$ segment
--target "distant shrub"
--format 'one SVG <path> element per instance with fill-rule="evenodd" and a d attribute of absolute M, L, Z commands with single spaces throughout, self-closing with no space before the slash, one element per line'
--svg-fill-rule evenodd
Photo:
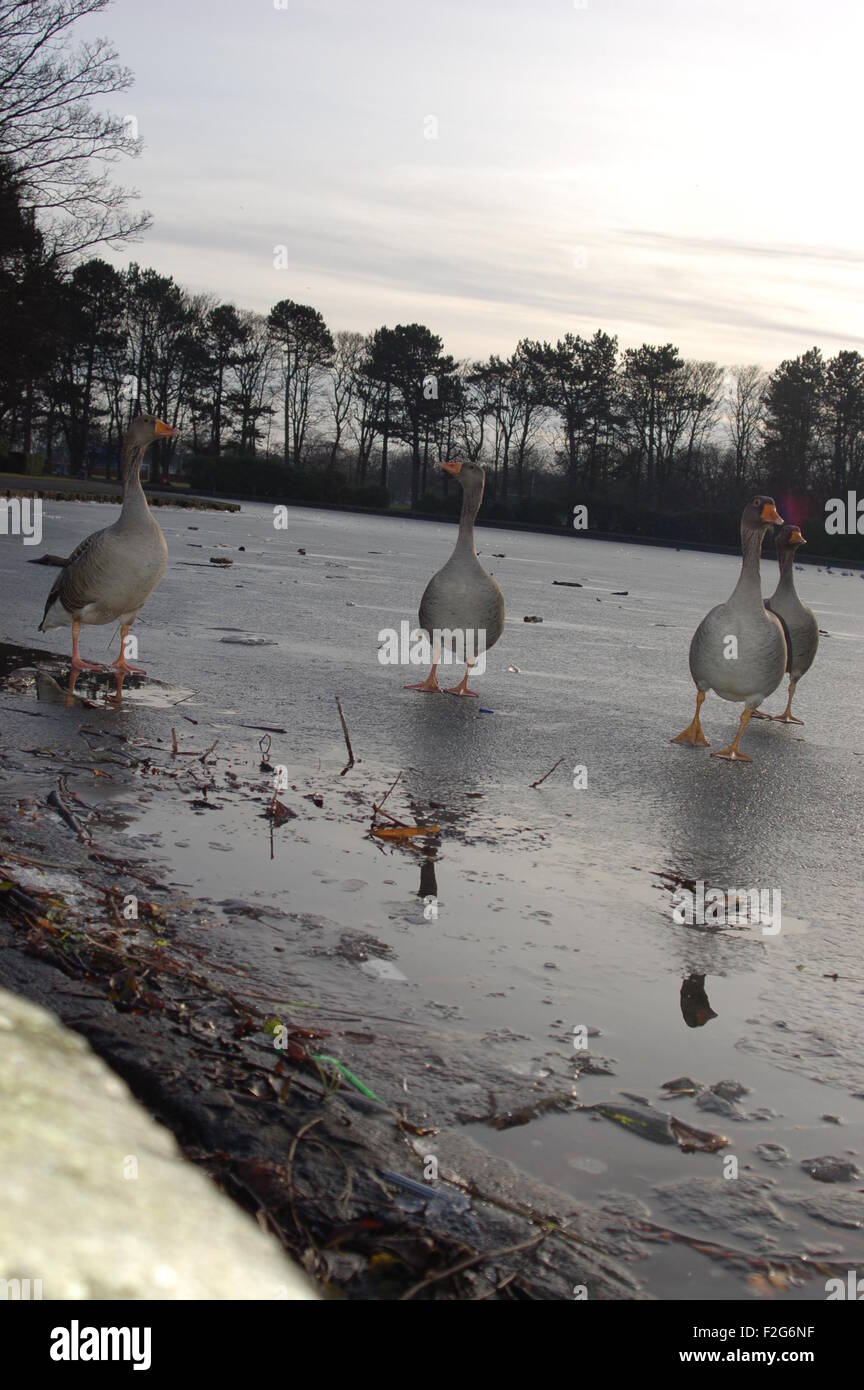
<path fill-rule="evenodd" d="M 560 501 L 551 498 L 541 497 L 527 497 L 515 505 L 511 518 L 534 524 L 553 525 L 564 525 L 566 518 L 565 508 Z"/>
<path fill-rule="evenodd" d="M 222 493 L 258 497 L 275 497 L 285 494 L 287 473 L 283 466 L 270 461 L 246 458 L 239 456 L 224 456 L 217 458 L 198 455 L 192 459 L 188 472 L 190 486 L 193 491 Z"/>
<path fill-rule="evenodd" d="M 379 485 L 354 486 L 345 484 L 340 487 L 338 494 L 338 500 L 348 505 L 380 509 L 389 509 L 391 501 L 390 491 L 386 487 Z"/>
<path fill-rule="evenodd" d="M 426 492 L 419 498 L 414 510 L 419 513 L 435 515 L 458 516 L 461 510 L 462 498 L 461 488 L 445 496 L 435 493 Z"/>

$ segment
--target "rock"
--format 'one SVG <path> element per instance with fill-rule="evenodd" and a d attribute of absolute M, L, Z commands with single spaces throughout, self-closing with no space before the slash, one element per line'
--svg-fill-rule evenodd
<path fill-rule="evenodd" d="M 585 1053 L 578 1058 L 578 1070 L 580 1075 L 615 1075 L 615 1068 L 616 1060 L 595 1054 Z"/>
<path fill-rule="evenodd" d="M 320 1295 L 305 1273 L 286 1258 L 278 1244 L 181 1155 L 172 1136 L 137 1104 L 125 1084 L 106 1067 L 85 1042 L 46 1011 L 0 990 L 0 1104 L 5 1118 L 0 1134 L 0 1279 L 40 1279 L 44 1300 L 241 1299 L 245 1300 L 316 1299 Z"/>
<path fill-rule="evenodd" d="M 704 1089 L 704 1084 L 687 1076 L 682 1076 L 661 1084 L 661 1089 L 674 1093 L 685 1094 L 696 1094 Z"/>
<path fill-rule="evenodd" d="M 710 1087 L 711 1091 L 716 1095 L 728 1101 L 736 1101 L 751 1093 L 751 1088 L 735 1080 L 721 1080 Z"/>
<path fill-rule="evenodd" d="M 728 1118 L 737 1119 L 744 1119 L 744 1114 L 736 1104 L 717 1095 L 713 1091 L 709 1090 L 702 1093 L 695 1101 L 696 1107 L 701 1110 Z"/>
<path fill-rule="evenodd" d="M 856 1181 L 862 1177 L 861 1171 L 854 1162 L 835 1156 L 822 1156 L 814 1158 L 801 1160 L 800 1167 L 817 1181 L 828 1183 Z"/>
<path fill-rule="evenodd" d="M 763 1142 L 756 1146 L 755 1153 L 766 1162 L 780 1166 L 790 1161 L 791 1155 L 785 1147 L 777 1143 L 769 1142 Z"/>

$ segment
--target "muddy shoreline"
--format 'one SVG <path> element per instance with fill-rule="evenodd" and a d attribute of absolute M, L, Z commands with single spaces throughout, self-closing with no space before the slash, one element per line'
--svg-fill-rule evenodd
<path fill-rule="evenodd" d="M 575 1092 L 534 1080 L 521 1084 L 491 1067 L 482 1078 L 466 1056 L 464 1077 L 472 1093 L 457 1115 L 438 1104 L 459 1078 L 459 1062 L 444 1037 L 415 1036 L 396 1020 L 367 1018 L 332 999 L 310 1023 L 248 993 L 243 971 L 213 970 L 204 944 L 214 928 L 214 907 L 161 880 L 158 865 L 136 857 L 121 858 L 106 845 L 112 817 L 91 814 L 76 787 L 85 761 L 96 780 L 124 761 L 141 781 L 160 780 L 160 794 L 194 803 L 234 794 L 256 801 L 263 816 L 271 796 L 271 776 L 223 776 L 217 752 L 182 762 L 171 746 L 129 747 L 97 710 L 63 710 L 77 726 L 67 748 L 55 747 L 48 779 L 61 791 L 7 802 L 0 823 L 0 975 L 6 987 L 55 1012 L 127 1082 L 137 1099 L 173 1132 L 184 1152 L 257 1219 L 334 1295 L 361 1298 L 566 1299 L 577 1286 L 602 1299 L 643 1297 L 638 1282 L 612 1250 L 627 1214 L 582 1217 L 565 1194 L 537 1184 L 505 1162 L 490 1158 L 459 1124 L 487 1118 L 501 1124 L 527 1122 L 534 1113 L 575 1105 Z M 380 1071 L 384 1067 L 428 1072 L 428 1094 L 376 1094 L 351 1083 Z M 366 958 L 387 955 L 384 944 L 361 934 L 339 945 Z M 225 903 L 219 916 L 267 915 L 254 903 Z M 19 699 L 31 687 L 32 667 L 11 679 Z M 192 735 L 198 751 L 211 741 L 197 727 Z M 136 900 L 137 919 L 123 917 L 131 894 Z"/>

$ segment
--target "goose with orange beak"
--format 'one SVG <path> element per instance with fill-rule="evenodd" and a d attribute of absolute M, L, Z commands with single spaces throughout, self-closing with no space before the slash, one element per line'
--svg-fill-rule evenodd
<path fill-rule="evenodd" d="M 48 595 L 39 631 L 71 625 L 73 648 L 69 687 L 71 693 L 81 671 L 105 669 L 81 659 L 78 648 L 81 625 L 119 623 L 121 630 L 121 651 L 113 666 L 117 681 L 116 699 L 121 700 L 123 679 L 128 673 L 145 674 L 144 670 L 126 659 L 128 630 L 162 577 L 167 564 L 167 548 L 163 534 L 151 513 L 140 480 L 140 467 L 148 447 L 157 439 L 175 436 L 179 432 L 152 415 L 141 415 L 131 422 L 124 440 L 121 458 L 123 498 L 120 516 L 114 524 L 91 534 L 70 555 Z"/>
<path fill-rule="evenodd" d="M 787 523 L 777 532 L 776 545 L 780 576 L 775 592 L 766 601 L 766 608 L 778 617 L 783 627 L 787 645 L 787 667 L 789 682 L 787 703 L 783 714 L 772 716 L 763 715 L 761 711 L 753 712 L 758 716 L 789 724 L 803 724 L 791 712 L 792 701 L 799 680 L 811 667 L 815 659 L 819 641 L 818 621 L 810 608 L 801 602 L 795 587 L 794 574 L 794 562 L 797 549 L 807 543 L 799 528 Z"/>
<path fill-rule="evenodd" d="M 461 682 L 444 693 L 471 698 L 479 693 L 468 688 L 469 675 L 480 654 L 484 655 L 502 635 L 505 617 L 504 598 L 499 585 L 484 569 L 477 558 L 474 535 L 474 522 L 482 501 L 485 484 L 485 469 L 473 462 L 448 461 L 441 464 L 444 470 L 459 481 L 463 495 L 457 542 L 450 558 L 428 583 L 421 600 L 419 616 L 420 625 L 432 642 L 432 669 L 425 681 L 404 687 L 426 693 L 440 693 L 436 672 L 444 652 L 454 652 L 466 662 L 466 672 Z"/>
<path fill-rule="evenodd" d="M 701 622 L 691 641 L 689 656 L 690 671 L 697 688 L 696 711 L 690 725 L 671 741 L 697 747 L 709 746 L 700 722 L 701 707 L 709 689 L 727 701 L 745 704 L 735 736 L 730 745 L 711 754 L 729 761 L 749 762 L 753 760 L 739 750 L 740 739 L 758 705 L 780 685 L 786 668 L 787 646 L 781 621 L 763 605 L 760 576 L 760 556 L 764 535 L 771 526 L 784 524 L 771 497 L 758 496 L 745 507 L 741 519 L 742 564 L 738 584 L 727 602 L 712 609 Z"/>

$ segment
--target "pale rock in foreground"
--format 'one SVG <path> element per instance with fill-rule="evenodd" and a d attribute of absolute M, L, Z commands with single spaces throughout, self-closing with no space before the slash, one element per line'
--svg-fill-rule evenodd
<path fill-rule="evenodd" d="M 41 1280 L 42 1299 L 316 1299 L 320 1296 L 306 1274 L 286 1258 L 280 1247 L 181 1155 L 171 1134 L 152 1119 L 87 1044 L 46 1011 L 0 989 L 0 1281 L 29 1280 L 32 1299 L 35 1280 Z"/>

